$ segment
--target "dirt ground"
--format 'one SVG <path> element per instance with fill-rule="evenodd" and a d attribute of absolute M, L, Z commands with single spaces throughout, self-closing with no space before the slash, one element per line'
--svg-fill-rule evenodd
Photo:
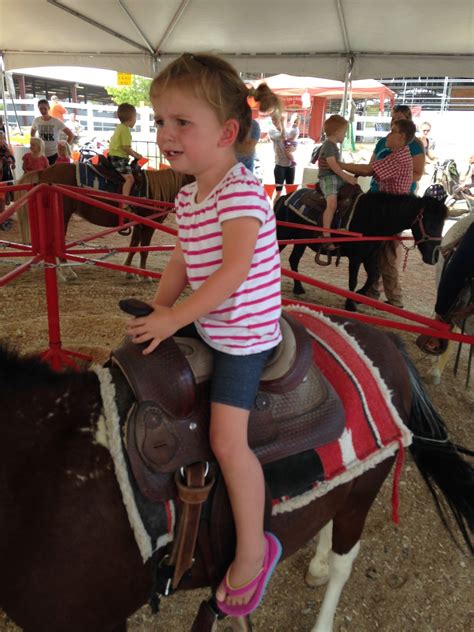
<path fill-rule="evenodd" d="M 342 596 L 336 619 L 336 630 L 356 632 L 466 632 L 474 630 L 474 616 L 471 559 L 455 546 L 440 523 L 432 501 L 409 456 L 402 477 L 400 492 L 400 527 L 395 527 L 391 521 L 391 477 L 385 484 L 369 516 L 363 538 L 362 547 L 351 578 Z M 118 299 L 133 296 L 146 300 L 151 298 L 154 290 L 152 283 L 127 280 L 123 274 L 89 265 L 76 268 L 78 279 L 72 283 L 59 283 L 63 348 L 89 353 L 99 360 L 104 360 L 111 348 L 118 344 L 123 334 L 125 320 L 117 306 Z M 314 541 L 307 546 L 278 567 L 262 606 L 253 617 L 254 628 L 259 632 L 280 631 L 308 632 L 314 625 L 324 589 L 311 590 L 302 581 L 314 549 Z M 47 347 L 48 339 L 43 270 L 36 268 L 1 289 L 2 322 L 1 338 L 15 342 L 22 353 Z M 451 360 L 439 386 L 427 385 L 429 395 L 446 422 L 455 441 L 472 448 L 472 429 L 474 406 L 474 380 L 469 391 L 463 387 L 467 354 L 464 350 L 461 360 L 461 375 L 453 377 Z M 196 591 L 191 594 L 177 594 L 162 602 L 162 613 L 154 618 L 145 606 L 128 621 L 131 632 L 181 632 L 189 630 L 198 606 L 207 591 Z M 410 253 L 407 270 L 402 277 L 406 309 L 430 316 L 435 297 L 435 270 L 423 264 L 418 253 Z M 347 262 L 343 260 L 339 268 L 317 268 L 309 251 L 303 259 L 302 273 L 347 288 Z M 422 375 L 426 375 L 432 361 L 420 352 L 414 343 L 415 334 L 402 333 L 410 354 Z M 342 298 L 308 287 L 305 301 L 340 307 L 344 306 Z M 69 233 L 70 238 L 98 232 L 80 219 L 73 219 Z M 0 612 L 0 632 L 13 632 L 19 629 Z M 95 241 L 103 245 L 126 245 L 128 239 L 117 236 Z M 150 256 L 150 269 L 161 269 L 167 254 Z M 16 223 L 10 233 L 0 233 L 0 239 L 17 240 Z M 283 279 L 284 296 L 292 298 L 290 280 Z M 172 243 L 169 236 L 156 236 L 153 243 Z M 7 256 L 0 268 L 0 275 L 6 272 L 11 259 Z M 287 266 L 288 247 L 283 254 L 283 266 Z M 122 256 L 112 256 L 109 261 L 121 261 Z M 361 312 L 374 313 L 371 309 L 362 307 Z M 225 630 L 227 626 L 221 623 L 219 630 Z"/>

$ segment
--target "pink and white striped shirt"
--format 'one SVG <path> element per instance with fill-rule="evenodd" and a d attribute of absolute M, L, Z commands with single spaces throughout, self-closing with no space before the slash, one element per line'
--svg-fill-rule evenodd
<path fill-rule="evenodd" d="M 254 217 L 261 223 L 248 277 L 238 289 L 222 304 L 210 313 L 200 318 L 196 325 L 205 342 L 215 349 L 234 355 L 246 355 L 260 352 L 276 346 L 281 340 L 279 321 L 281 313 L 281 275 L 279 251 L 276 236 L 275 216 L 263 188 L 253 174 L 240 163 L 236 163 L 203 202 L 195 203 L 197 186 L 194 182 L 182 188 L 176 197 L 176 214 L 178 225 L 178 234 L 186 265 L 188 280 L 194 291 L 222 264 L 222 235 L 221 224 L 227 220 L 243 217 Z"/>

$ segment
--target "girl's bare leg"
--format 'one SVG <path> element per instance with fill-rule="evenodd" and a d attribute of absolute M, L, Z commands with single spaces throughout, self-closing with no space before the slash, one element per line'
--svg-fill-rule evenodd
<path fill-rule="evenodd" d="M 258 459 L 248 445 L 247 434 L 249 411 L 219 403 L 211 403 L 211 446 L 218 461 L 225 480 L 233 512 L 237 538 L 236 556 L 230 567 L 229 580 L 232 587 L 238 587 L 252 580 L 262 568 L 266 546 L 263 530 L 265 493 L 263 471 Z M 256 588 L 238 597 L 231 598 L 227 596 L 222 582 L 216 594 L 218 600 L 233 605 L 248 603 Z"/>

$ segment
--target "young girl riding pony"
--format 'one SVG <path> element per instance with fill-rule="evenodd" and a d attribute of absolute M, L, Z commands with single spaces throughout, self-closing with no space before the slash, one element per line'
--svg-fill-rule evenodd
<path fill-rule="evenodd" d="M 214 367 L 211 385 L 211 410 L 210 441 L 226 483 L 236 525 L 237 544 L 235 557 L 216 594 L 220 609 L 227 614 L 243 616 L 256 609 L 281 554 L 281 545 L 274 535 L 263 530 L 265 492 L 262 468 L 248 444 L 247 431 L 249 412 L 253 406 L 263 366 L 281 339 L 279 320 L 281 312 L 280 263 L 274 214 L 264 190 L 254 175 L 236 160 L 236 152 L 249 133 L 252 119 L 248 99 L 250 95 L 262 106 L 269 94 L 268 86 L 249 90 L 229 63 L 213 56 L 184 54 L 160 73 L 151 84 L 150 94 L 155 116 L 158 146 L 175 171 L 194 175 L 196 180 L 180 190 L 176 199 L 178 239 L 153 301 L 154 313 L 130 320 L 127 330 L 135 343 L 149 343 L 143 353 L 149 354 L 166 338 L 194 323 L 199 335 L 213 351 Z M 188 283 L 193 291 L 192 295 L 176 302 Z"/>

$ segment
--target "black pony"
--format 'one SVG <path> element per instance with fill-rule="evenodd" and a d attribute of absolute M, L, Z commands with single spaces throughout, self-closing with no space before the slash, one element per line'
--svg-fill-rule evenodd
<path fill-rule="evenodd" d="M 384 193 L 368 193 L 359 195 L 345 229 L 363 234 L 365 236 L 391 236 L 411 227 L 415 242 L 420 250 L 425 263 L 434 264 L 437 260 L 443 225 L 448 211 L 442 202 L 430 197 L 421 198 L 411 195 L 396 195 Z M 356 291 L 359 269 L 362 263 L 367 273 L 367 280 L 358 293 L 365 295 L 377 276 L 377 256 L 383 242 L 353 242 L 341 243 L 340 254 L 349 258 L 349 290 Z M 275 205 L 276 220 L 308 225 L 312 225 L 306 219 L 291 209 L 285 202 L 289 196 L 282 196 Z M 278 240 L 305 239 L 315 239 L 319 234 L 308 230 L 278 226 L 277 231 Z M 292 272 L 298 272 L 299 262 L 307 246 L 317 253 L 320 248 L 320 244 L 302 242 L 294 245 L 289 261 Z M 294 294 L 301 294 L 305 291 L 300 281 L 294 280 Z M 346 310 L 355 311 L 356 307 L 354 300 L 346 299 Z M 311 189 L 306 190 L 311 194 Z"/>

